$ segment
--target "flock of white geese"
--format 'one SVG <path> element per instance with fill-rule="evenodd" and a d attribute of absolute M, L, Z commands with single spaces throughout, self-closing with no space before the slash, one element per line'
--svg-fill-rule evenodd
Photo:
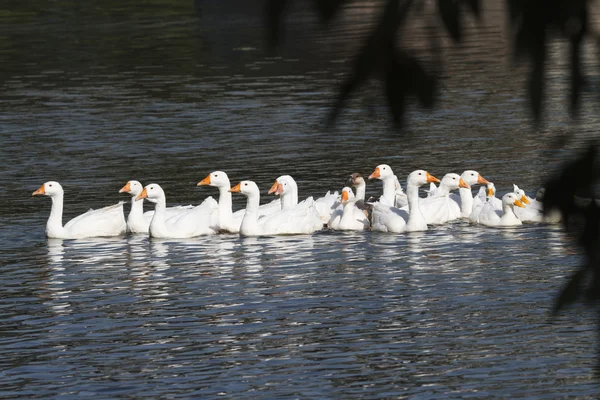
<path fill-rule="evenodd" d="M 544 215 L 539 197 L 544 193 L 540 190 L 536 199 L 531 199 L 515 185 L 513 192 L 507 193 L 500 199 L 495 196 L 495 186 L 475 171 L 469 169 L 461 175 L 449 172 L 440 180 L 423 170 L 416 170 L 408 175 L 405 193 L 389 165 L 380 164 L 368 178 L 382 180 L 384 193 L 377 199 L 365 200 L 366 181 L 358 172 L 351 175 L 347 185 L 355 187 L 355 194 L 349 186 L 342 188 L 341 194 L 328 192 L 324 197 L 315 199 L 311 197 L 299 202 L 297 184 L 291 176 L 285 175 L 278 177 L 268 193 L 278 195 L 277 199 L 261 206 L 259 188 L 254 181 L 245 180 L 232 187 L 226 173 L 221 171 L 212 172 L 197 185 L 217 187 L 219 191 L 218 201 L 211 197 L 206 198 L 200 205 L 167 207 L 165 193 L 158 184 L 153 183 L 144 187 L 136 180 L 129 181 L 119 192 L 131 194 L 131 210 L 125 221 L 123 202 L 79 215 L 63 225 L 62 221 L 64 192 L 60 184 L 54 181 L 45 182 L 32 196 L 43 195 L 52 198 L 52 206 L 45 233 L 47 237 L 65 239 L 116 236 L 126 233 L 142 233 L 159 238 L 185 238 L 218 233 L 238 233 L 243 236 L 264 236 L 288 234 L 311 234 L 326 227 L 335 230 L 368 230 L 397 233 L 428 230 L 428 225 L 438 225 L 460 219 L 467 219 L 472 223 L 495 227 L 510 227 L 520 225 L 524 222 L 560 222 L 560 215 Z M 236 212 L 232 211 L 232 193 L 241 193 L 247 197 L 246 208 Z M 154 211 L 143 212 L 144 199 L 156 204 Z M 419 197 L 419 188 L 428 184 L 427 197 Z M 471 188 L 476 185 L 482 186 L 474 197 Z"/>

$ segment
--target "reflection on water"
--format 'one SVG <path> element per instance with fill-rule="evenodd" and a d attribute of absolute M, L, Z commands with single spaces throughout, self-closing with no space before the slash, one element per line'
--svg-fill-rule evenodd
<path fill-rule="evenodd" d="M 44 240 L 43 233 L 50 206 L 31 200 L 30 193 L 46 180 L 60 180 L 65 190 L 65 218 L 121 200 L 117 191 L 127 179 L 161 183 L 171 204 L 196 204 L 210 193 L 194 185 L 212 170 L 226 170 L 233 182 L 252 178 L 265 190 L 281 173 L 295 176 L 302 198 L 342 188 L 350 172 L 370 173 L 377 164 L 388 163 L 401 178 L 418 167 L 439 175 L 476 168 L 504 194 L 515 183 L 535 192 L 548 170 L 545 144 L 555 133 L 530 131 L 522 104 L 523 79 L 502 67 L 506 54 L 501 3 L 486 2 L 487 17 L 461 49 L 448 44 L 444 95 L 437 111 L 408 110 L 412 131 L 405 135 L 390 132 L 386 105 L 366 92 L 350 99 L 336 130 L 324 131 L 322 119 L 354 51 L 377 14 L 374 2 L 350 2 L 326 34 L 304 9 L 292 9 L 281 58 L 263 56 L 261 21 L 250 2 L 248 15 L 224 2 L 197 2 L 204 10 L 199 16 L 190 5 L 153 2 L 147 7 L 110 0 L 99 1 L 107 7 L 74 7 L 72 2 L 36 3 L 36 13 L 29 12 L 30 2 L 14 2 L 15 12 L 2 14 L 7 39 L 1 41 L 0 101 L 2 173 L 0 237 L 2 294 L 0 300 L 3 398 L 104 397 L 209 398 L 223 397 L 298 398 L 598 397 L 600 392 L 591 375 L 596 353 L 595 317 L 583 307 L 548 324 L 548 310 L 565 277 L 581 260 L 557 226 L 530 225 L 504 230 L 473 226 L 460 222 L 409 235 L 323 231 L 314 235 L 250 238 L 222 234 L 185 240 L 154 240 L 138 234 L 114 239 Z M 549 90 L 549 122 L 558 129 L 567 129 L 561 90 Z M 585 109 L 579 122 L 582 132 L 596 132 L 596 112 Z M 406 38 L 408 46 L 420 47 L 424 39 L 419 33 Z M 553 89 L 569 79 L 553 69 Z M 380 194 L 381 186 L 368 182 L 367 196 Z M 32 153 L 32 143 L 45 143 L 43 150 Z M 235 196 L 234 209 L 243 207 L 245 199 Z"/>

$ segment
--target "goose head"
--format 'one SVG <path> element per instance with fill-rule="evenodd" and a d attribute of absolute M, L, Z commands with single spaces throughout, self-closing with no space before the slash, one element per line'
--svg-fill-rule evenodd
<path fill-rule="evenodd" d="M 129 180 L 119 191 L 119 193 L 128 193 L 132 195 L 133 196 L 137 196 L 142 192 L 143 188 L 143 187 L 139 181 L 133 180 Z"/>
<path fill-rule="evenodd" d="M 520 201 L 526 204 L 529 204 L 530 202 L 525 193 L 524 190 L 520 189 L 516 184 L 513 184 L 513 191 L 518 197 Z"/>
<path fill-rule="evenodd" d="M 461 178 L 470 186 L 478 184 L 481 185 L 485 185 L 489 183 L 486 179 L 481 176 L 477 171 L 471 170 L 466 170 L 461 174 Z"/>
<path fill-rule="evenodd" d="M 407 181 L 407 185 L 414 186 L 418 186 L 416 187 L 422 186 L 428 183 L 438 183 L 441 181 L 424 170 L 415 170 L 408 175 Z"/>
<path fill-rule="evenodd" d="M 446 186 L 450 190 L 455 190 L 460 188 L 471 189 L 470 185 L 465 182 L 458 174 L 452 173 L 447 173 L 442 179 L 440 184 Z"/>
<path fill-rule="evenodd" d="M 158 184 L 153 183 L 146 186 L 136 198 L 136 202 L 143 199 L 146 199 L 151 202 L 156 203 L 162 198 L 166 197 L 163 190 Z"/>
<path fill-rule="evenodd" d="M 511 192 L 506 194 L 502 197 L 502 203 L 505 205 L 524 207 L 524 205 L 520 200 L 517 195 L 517 194 Z"/>
<path fill-rule="evenodd" d="M 229 190 L 230 192 L 235 193 L 239 193 L 243 194 L 247 196 L 253 194 L 257 194 L 259 193 L 259 189 L 255 182 L 251 181 L 242 181 L 230 189 Z"/>
<path fill-rule="evenodd" d="M 488 182 L 487 187 L 487 195 L 488 197 L 492 197 L 495 196 L 496 191 L 495 186 L 492 182 Z"/>
<path fill-rule="evenodd" d="M 352 174 L 351 174 L 347 181 L 347 184 L 356 187 L 363 185 L 367 185 L 363 177 L 360 173 L 354 173 Z"/>
<path fill-rule="evenodd" d="M 226 173 L 222 171 L 213 171 L 208 175 L 201 181 L 197 183 L 197 186 L 207 186 L 219 187 L 219 188 L 223 187 L 230 188 L 230 182 L 228 177 Z"/>
<path fill-rule="evenodd" d="M 368 178 L 369 179 L 377 179 L 384 180 L 385 178 L 392 177 L 394 176 L 393 172 L 390 166 L 386 164 L 381 164 L 376 167 L 374 171 Z"/>
<path fill-rule="evenodd" d="M 49 181 L 45 183 L 39 188 L 39 189 L 32 193 L 32 196 L 44 195 L 52 197 L 58 195 L 62 195 L 64 192 L 62 186 L 57 182 L 53 181 Z"/>
<path fill-rule="evenodd" d="M 345 187 L 342 189 L 341 196 L 341 201 L 344 205 L 345 204 L 355 199 L 355 196 L 351 188 L 349 187 Z"/>
<path fill-rule="evenodd" d="M 281 195 L 286 193 L 290 193 L 293 189 L 297 189 L 297 185 L 294 179 L 289 175 L 283 175 L 278 177 L 274 183 L 269 190 L 268 193 L 269 194 Z"/>

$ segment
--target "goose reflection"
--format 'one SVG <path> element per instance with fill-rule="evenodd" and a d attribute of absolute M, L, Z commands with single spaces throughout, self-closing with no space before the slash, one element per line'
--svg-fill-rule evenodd
<path fill-rule="evenodd" d="M 72 308 L 69 299 L 71 291 L 68 287 L 68 282 L 65 282 L 65 252 L 63 239 L 47 239 L 48 263 L 45 273 L 46 279 L 41 286 L 42 290 L 38 291 L 38 296 L 44 300 L 44 304 L 48 306 L 52 312 L 58 315 L 67 315 L 71 313 Z"/>

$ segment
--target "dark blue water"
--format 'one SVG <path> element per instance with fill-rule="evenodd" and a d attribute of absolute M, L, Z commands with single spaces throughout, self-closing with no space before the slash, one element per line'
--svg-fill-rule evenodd
<path fill-rule="evenodd" d="M 410 128 L 402 135 L 391 127 L 378 82 L 372 82 L 350 100 L 334 130 L 325 130 L 323 122 L 337 86 L 348 71 L 352 54 L 377 13 L 374 3 L 350 5 L 328 31 L 321 30 L 313 15 L 298 5 L 290 11 L 286 40 L 279 57 L 265 55 L 260 13 L 252 7 L 228 9 L 223 2 L 203 2 L 200 16 L 192 6 L 155 1 L 141 8 L 99 1 L 94 6 L 42 5 L 31 13 L 32 3 L 13 4 L 4 15 L 0 104 L 0 208 L 1 293 L 0 298 L 0 390 L 4 398 L 242 398 L 504 398 L 597 397 L 600 393 L 592 370 L 596 363 L 595 313 L 578 304 L 554 320 L 548 316 L 555 296 L 582 258 L 557 226 L 529 225 L 501 231 L 460 222 L 409 235 L 321 232 L 311 236 L 248 238 L 229 235 L 162 241 L 139 236 L 89 240 L 45 240 L 44 227 L 50 208 L 49 199 L 30 196 L 45 180 L 59 180 L 65 189 L 65 220 L 84 211 L 126 199 L 117 193 L 128 179 L 161 183 L 172 204 L 196 204 L 216 190 L 194 186 L 212 170 L 226 170 L 233 182 L 255 179 L 264 195 L 277 176 L 288 173 L 297 179 L 301 198 L 341 189 L 350 172 L 370 174 L 378 163 L 388 163 L 401 178 L 420 167 L 437 176 L 474 168 L 495 184 L 501 195 L 517 183 L 532 196 L 556 165 L 597 128 L 593 105 L 586 102 L 578 124 L 570 123 L 563 94 L 569 77 L 560 66 L 550 70 L 546 122 L 539 131 L 532 127 L 524 100 L 524 69 L 508 69 L 502 10 L 489 6 L 490 15 L 461 48 L 445 42 L 448 63 L 443 97 L 436 112 L 409 109 Z M 557 134 L 576 131 L 572 148 L 557 150 L 551 145 Z M 367 195 L 379 194 L 381 186 L 370 182 Z M 417 35 L 406 41 L 417 49 L 423 40 Z M 550 49 L 557 58 L 563 48 L 558 44 Z M 243 206 L 242 198 L 234 197 L 235 209 Z"/>

